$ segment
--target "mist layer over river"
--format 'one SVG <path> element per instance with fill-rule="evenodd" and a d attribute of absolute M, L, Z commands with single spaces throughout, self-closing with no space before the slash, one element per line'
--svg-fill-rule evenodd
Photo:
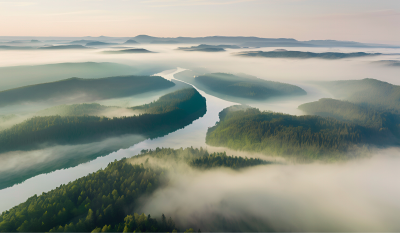
<path fill-rule="evenodd" d="M 172 176 L 173 184 L 158 191 L 144 203 L 142 210 L 152 214 L 167 213 L 181 219 L 183 225 L 189 223 L 197 224 L 195 220 L 199 215 L 222 214 L 234 222 L 241 219 L 247 223 L 253 223 L 245 215 L 265 222 L 276 229 L 287 231 L 295 229 L 320 231 L 325 230 L 357 230 L 396 231 L 400 230 L 396 217 L 400 212 L 400 205 L 398 198 L 400 183 L 395 179 L 398 175 L 399 153 L 398 149 L 376 150 L 372 158 L 340 164 L 328 165 L 324 164 L 298 165 L 271 165 L 236 173 L 221 170 L 208 172 L 201 174 L 194 173 L 186 177 Z M 344 79 L 374 78 L 398 84 L 399 67 L 386 67 L 370 63 L 377 60 L 398 59 L 399 55 L 371 57 L 337 61 L 314 59 L 281 59 L 247 58 L 232 56 L 232 53 L 243 50 L 229 50 L 225 53 L 207 54 L 208 53 L 175 51 L 175 46 L 144 45 L 140 47 L 160 53 L 155 54 L 115 55 L 101 53 L 101 50 L 81 51 L 66 51 L 64 58 L 53 59 L 57 55 L 55 51 L 44 52 L 39 60 L 32 59 L 40 53 L 30 51 L 8 52 L 0 51 L 1 55 L 9 55 L 8 60 L 3 57 L 0 61 L 1 65 L 24 65 L 35 60 L 35 64 L 70 61 L 112 61 L 132 65 L 148 62 L 188 68 L 203 67 L 212 72 L 246 73 L 264 79 L 289 83 L 298 85 L 307 91 L 308 95 L 303 97 L 274 99 L 251 105 L 261 109 L 293 114 L 303 114 L 296 108 L 300 104 L 331 96 L 305 82 Z M 185 128 L 156 139 L 143 141 L 127 149 L 122 149 L 108 155 L 74 167 L 36 176 L 22 183 L 0 191 L 0 211 L 6 210 L 24 201 L 30 196 L 51 190 L 59 186 L 106 167 L 110 162 L 139 154 L 142 149 L 154 149 L 158 147 L 206 147 L 205 140 L 207 129 L 218 121 L 218 113 L 223 109 L 234 104 L 199 91 L 207 100 L 207 114 Z M 163 71 L 160 75 L 167 79 L 173 79 L 173 75 L 183 70 L 181 69 Z M 367 52 L 398 52 L 398 50 L 371 49 Z M 328 51 L 330 50 L 306 48 L 307 51 Z M 352 51 L 361 51 L 357 49 L 339 49 L 340 52 Z M 204 224 L 212 224 L 209 219 L 204 218 Z M 241 152 L 241 156 L 254 156 L 247 153 Z M 292 48 L 289 50 L 306 50 L 303 48 Z M 205 190 L 213 190 L 213 192 L 199 192 Z M 276 48 L 260 49 L 258 50 L 272 50 Z M 187 208 L 195 202 L 199 204 Z M 169 205 L 165 200 L 172 200 Z M 209 148 L 220 150 L 224 148 Z"/>

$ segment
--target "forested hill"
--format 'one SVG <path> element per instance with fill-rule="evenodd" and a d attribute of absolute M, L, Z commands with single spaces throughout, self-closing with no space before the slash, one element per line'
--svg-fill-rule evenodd
<path fill-rule="evenodd" d="M 370 105 L 356 104 L 350 102 L 324 98 L 314 102 L 304 104 L 297 107 L 308 114 L 317 115 L 325 117 L 332 117 L 336 119 L 353 123 L 364 126 L 365 127 L 374 129 L 378 131 L 389 130 L 395 135 L 400 135 L 400 127 L 398 126 L 400 123 L 400 116 L 396 114 L 387 111 L 376 109 Z"/>
<path fill-rule="evenodd" d="M 250 151 L 287 156 L 300 160 L 324 159 L 325 160 L 345 158 L 344 152 L 356 145 L 362 143 L 366 135 L 365 129 L 357 125 L 343 122 L 330 118 L 325 118 L 317 116 L 295 116 L 277 113 L 267 112 L 260 112 L 258 109 L 251 108 L 244 110 L 230 111 L 226 111 L 222 120 L 213 127 L 209 129 L 206 138 L 206 144 L 213 146 L 222 146 L 237 150 Z"/>
<path fill-rule="evenodd" d="M 204 115 L 206 111 L 206 100 L 195 89 L 191 88 L 178 91 L 174 93 L 168 94 L 160 98 L 161 105 L 156 102 L 152 104 L 159 107 L 153 109 L 149 113 L 136 116 L 116 118 L 110 118 L 91 116 L 67 116 L 65 117 L 57 116 L 35 117 L 1 132 L 0 133 L 0 151 L 22 150 L 35 148 L 44 143 L 48 145 L 55 144 L 86 143 L 85 142 L 102 139 L 106 137 L 127 134 L 138 134 L 151 138 L 161 136 L 174 131 L 185 126 L 194 120 Z"/>
<path fill-rule="evenodd" d="M 138 165 L 143 163 L 145 167 L 166 167 L 169 169 L 175 169 L 183 164 L 197 169 L 207 169 L 224 167 L 228 168 L 237 169 L 259 165 L 263 165 L 272 163 L 261 159 L 248 158 L 229 156 L 224 152 L 209 154 L 207 150 L 195 148 L 178 149 L 176 150 L 169 148 L 158 148 L 155 150 L 143 150 L 141 154 L 133 157 L 128 160 L 129 163 Z"/>
<path fill-rule="evenodd" d="M 160 185 L 166 182 L 166 177 L 161 169 L 152 169 L 137 165 L 128 164 L 124 159 L 109 164 L 106 168 L 79 179 L 66 185 L 62 185 L 56 189 L 38 196 L 32 196 L 25 202 L 5 212 L 0 215 L 0 232 L 93 232 L 171 232 L 178 229 L 171 218 L 167 219 L 163 214 L 158 220 L 151 217 L 150 213 L 135 214 L 134 210 L 137 206 L 137 200 L 144 195 L 149 195 Z"/>
<path fill-rule="evenodd" d="M 124 97 L 156 90 L 166 89 L 174 86 L 174 83 L 159 76 L 119 76 L 115 77 L 111 77 L 98 79 L 88 79 L 72 78 L 59 81 L 28 86 L 2 91 L 0 93 L 0 107 L 23 102 L 32 102 L 39 101 L 71 99 L 80 102 L 112 98 Z"/>
<path fill-rule="evenodd" d="M 206 150 L 194 148 L 180 149 L 176 150 L 168 148 L 156 148 L 156 150 L 143 150 L 141 154 L 128 159 L 124 159 L 110 163 L 106 168 L 81 178 L 43 194 L 30 197 L 27 201 L 14 207 L 0 215 L 0 232 L 49 232 L 146 232 L 169 232 L 183 230 L 176 226 L 173 220 L 163 215 L 154 217 L 151 212 L 138 214 L 134 212 L 141 205 L 143 201 L 159 188 L 168 185 L 170 181 L 168 175 L 174 168 L 149 165 L 149 158 L 160 159 L 171 162 L 183 162 L 196 169 L 206 169 L 223 167 L 236 169 L 268 163 L 263 160 L 228 156 L 224 153 L 217 153 L 209 154 Z M 219 231 L 225 231 L 230 229 L 222 220 Z M 187 170 L 181 170 L 183 176 Z"/>
<path fill-rule="evenodd" d="M 400 86 L 395 85 L 385 82 L 374 79 L 364 79 L 360 80 L 337 81 L 325 82 L 318 82 L 317 84 L 325 89 L 331 93 L 335 98 L 347 100 L 351 102 L 356 103 L 367 105 L 371 105 L 376 108 L 391 111 L 400 112 Z"/>
<path fill-rule="evenodd" d="M 250 75 L 240 74 L 235 75 L 223 73 L 215 73 L 198 75 L 194 72 L 190 71 L 184 71 L 174 76 L 178 79 L 192 84 L 206 92 L 223 99 L 242 103 L 258 101 L 262 101 L 272 97 L 306 95 L 307 93 L 301 88 L 295 85 L 263 80 Z"/>

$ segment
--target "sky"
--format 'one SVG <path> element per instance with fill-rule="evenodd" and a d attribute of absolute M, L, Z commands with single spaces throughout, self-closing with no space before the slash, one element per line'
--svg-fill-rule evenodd
<path fill-rule="evenodd" d="M 400 44 L 400 0 L 0 0 L 0 36 L 99 36 L 132 37 L 142 34 L 164 37 L 186 36 L 190 37 L 219 35 L 224 36 L 253 36 L 273 38 L 294 38 L 300 40 L 323 39 L 349 40 L 363 42 Z"/>

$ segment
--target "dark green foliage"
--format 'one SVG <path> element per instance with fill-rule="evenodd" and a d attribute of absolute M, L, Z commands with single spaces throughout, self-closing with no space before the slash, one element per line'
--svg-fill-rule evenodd
<path fill-rule="evenodd" d="M 83 95 L 82 99 L 96 100 L 112 98 L 124 97 L 156 90 L 159 90 L 169 88 L 175 85 L 174 83 L 158 76 L 119 76 L 97 79 L 88 79 L 72 78 L 59 81 L 28 86 L 8 90 L 0 92 L 0 107 L 23 102 L 43 101 L 70 97 L 81 96 Z"/>
<path fill-rule="evenodd" d="M 304 59 L 309 58 L 335 59 L 352 58 L 368 56 L 372 56 L 381 55 L 380 53 L 366 53 L 364 52 L 346 53 L 329 52 L 321 53 L 306 52 L 298 51 L 289 51 L 282 49 L 278 49 L 280 50 L 270 51 L 265 52 L 263 51 L 249 51 L 238 53 L 239 56 L 256 57 L 279 58 L 300 58 Z"/>
<path fill-rule="evenodd" d="M 155 170 L 138 165 L 127 164 L 124 159 L 109 164 L 106 169 L 91 174 L 66 185 L 62 185 L 54 190 L 39 196 L 35 195 L 23 203 L 3 213 L 0 217 L 0 232 L 11 232 L 15 231 L 26 232 L 43 232 L 47 231 L 56 232 L 89 232 L 93 230 L 99 232 L 131 232 L 135 230 L 145 232 L 170 232 L 176 228 L 171 219 L 167 220 L 164 214 L 159 221 L 143 214 L 133 214 L 138 198 L 145 194 L 150 194 L 157 187 L 166 181 L 163 171 L 159 169 Z"/>
<path fill-rule="evenodd" d="M 166 161 L 184 162 L 193 167 L 201 169 L 207 169 L 221 167 L 227 167 L 236 169 L 269 163 L 259 159 L 226 156 L 226 152 L 209 154 L 206 150 L 190 148 L 176 150 L 168 148 L 156 148 L 156 150 L 143 150 L 141 154 L 130 159 L 123 159 L 109 164 L 106 168 L 59 187 L 47 193 L 32 196 L 25 202 L 4 212 L 0 216 L 0 232 L 12 232 L 19 231 L 42 232 L 46 231 L 57 232 L 131 232 L 135 231 L 148 232 L 170 232 L 176 229 L 174 222 L 163 215 L 157 220 L 148 215 L 133 213 L 140 204 L 140 198 L 151 194 L 158 188 L 168 184 L 167 174 L 169 170 L 157 167 L 146 166 L 146 162 L 139 165 L 134 162 L 147 157 L 162 159 Z M 189 232 L 194 231 L 188 228 Z"/>
<path fill-rule="evenodd" d="M 314 102 L 304 104 L 299 106 L 298 108 L 309 114 L 322 116 L 325 117 L 332 117 L 339 120 L 346 121 L 367 127 L 376 129 L 387 128 L 389 123 L 387 120 L 388 115 L 394 115 L 390 113 L 378 110 L 377 109 L 367 105 L 355 104 L 350 102 L 337 100 L 333 99 L 324 98 Z"/>
<path fill-rule="evenodd" d="M 57 116 L 35 117 L 1 132 L 0 133 L 0 151 L 31 149 L 42 143 L 57 144 L 83 143 L 88 141 L 99 140 L 106 137 L 124 134 L 140 134 L 151 138 L 166 134 L 183 127 L 206 113 L 206 100 L 194 88 L 182 90 L 160 97 L 160 103 L 156 102 L 149 105 L 145 105 L 142 109 L 148 111 L 149 113 L 137 116 L 114 118 L 112 119 L 103 117 L 89 116 L 67 116 L 65 117 Z"/>
<path fill-rule="evenodd" d="M 144 111 L 145 113 L 156 114 L 164 113 L 179 109 L 184 109 L 190 112 L 196 111 L 198 108 L 198 104 L 204 104 L 205 99 L 193 88 L 179 90 L 161 97 L 156 101 L 149 104 L 145 104 L 141 106 L 133 107 L 130 109 Z"/>
<path fill-rule="evenodd" d="M 346 123 L 333 119 L 314 116 L 295 116 L 277 113 L 267 112 L 261 112 L 257 109 L 250 109 L 245 110 L 231 111 L 226 113 L 219 123 L 208 131 L 206 139 L 206 143 L 213 146 L 223 146 L 234 149 L 249 151 L 261 152 L 267 154 L 275 154 L 292 156 L 301 159 L 320 159 L 324 158 L 341 157 L 340 153 L 345 151 L 352 146 L 362 142 L 362 127 L 355 125 Z"/>
<path fill-rule="evenodd" d="M 142 161 L 142 158 L 154 158 L 159 159 L 167 163 L 173 162 L 176 164 L 183 163 L 188 165 L 194 168 L 203 169 L 208 169 L 222 167 L 226 167 L 234 169 L 238 169 L 253 166 L 267 164 L 271 163 L 260 159 L 227 156 L 225 152 L 209 154 L 207 150 L 203 150 L 203 148 L 193 148 L 179 149 L 175 150 L 170 148 L 157 148 L 156 150 L 152 151 L 143 150 L 141 154 L 131 158 L 130 162 L 134 164 Z"/>
<path fill-rule="evenodd" d="M 374 79 L 364 79 L 360 80 L 337 81 L 327 82 L 322 82 L 316 83 L 323 87 L 337 98 L 340 99 L 344 99 L 354 103 L 357 103 L 366 105 L 370 105 L 377 109 L 382 110 L 390 111 L 396 113 L 400 112 L 400 86 L 395 85 L 385 82 Z"/>
<path fill-rule="evenodd" d="M 367 133 L 366 137 L 372 139 L 376 142 L 377 138 L 382 137 L 384 138 L 390 132 L 393 136 L 400 137 L 400 115 L 388 111 L 380 110 L 383 108 L 377 108 L 367 104 L 356 104 L 345 101 L 330 99 L 321 99 L 318 101 L 304 104 L 299 106 L 299 108 L 309 114 L 317 115 L 325 117 L 331 117 L 339 120 L 344 121 L 362 126 L 366 128 L 365 132 Z M 380 139 L 379 144 L 383 143 Z"/>
<path fill-rule="evenodd" d="M 268 81 L 256 78 L 251 76 L 226 74 L 224 73 L 214 73 L 212 74 L 202 75 L 195 77 L 195 81 L 205 86 L 211 90 L 222 94 L 231 96 L 236 97 L 245 98 L 255 100 L 264 100 L 274 96 L 297 95 L 304 95 L 307 93 L 299 87 L 293 85 L 276 82 Z"/>
<path fill-rule="evenodd" d="M 210 155 L 206 156 L 202 156 L 199 158 L 194 159 L 189 163 L 192 167 L 204 169 L 208 169 L 216 167 L 227 167 L 235 169 L 265 164 L 269 164 L 269 163 L 263 160 L 256 158 L 257 159 L 251 158 L 236 157 L 231 156 L 227 156 L 225 152 L 223 153 L 214 153 Z"/>

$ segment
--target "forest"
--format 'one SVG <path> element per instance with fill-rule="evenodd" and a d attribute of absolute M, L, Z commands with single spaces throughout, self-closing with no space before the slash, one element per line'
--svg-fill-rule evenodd
<path fill-rule="evenodd" d="M 224 152 L 215 152 L 210 154 L 207 150 L 190 147 L 185 149 L 181 148 L 176 150 L 169 148 L 158 148 L 155 150 L 143 150 L 141 154 L 131 158 L 128 161 L 133 164 L 141 164 L 144 160 L 145 167 L 150 166 L 151 168 L 155 164 L 156 166 L 168 164 L 169 168 L 178 166 L 184 164 L 194 168 L 203 170 L 208 169 L 224 167 L 234 169 L 239 169 L 259 165 L 271 164 L 271 162 L 256 158 L 252 158 L 233 156 L 229 156 Z M 149 161 L 149 159 L 156 159 L 153 161 Z"/>
<path fill-rule="evenodd" d="M 148 157 L 178 162 L 182 161 L 197 169 L 208 169 L 222 167 L 237 169 L 257 165 L 268 164 L 268 162 L 258 159 L 227 156 L 225 152 L 210 154 L 202 148 L 198 149 L 190 148 L 183 149 L 157 148 L 153 150 L 143 150 L 141 154 L 128 159 L 124 159 L 110 163 L 106 168 L 59 187 L 49 192 L 30 197 L 27 201 L 4 212 L 0 216 L 0 232 L 22 232 L 26 231 L 37 232 L 129 232 L 135 231 L 146 232 L 165 232 L 180 231 L 171 218 L 162 215 L 154 218 L 148 213 L 134 213 L 140 204 L 139 198 L 150 195 L 158 188 L 168 183 L 168 169 L 159 167 L 149 166 L 145 163 L 135 164 L 135 161 Z M 192 228 L 186 231 L 193 231 Z"/>
<path fill-rule="evenodd" d="M 28 102 L 43 101 L 66 98 L 76 98 L 82 102 L 85 101 L 89 101 L 130 96 L 151 91 L 166 89 L 174 86 L 174 83 L 158 76 L 118 76 L 106 78 L 94 79 L 71 78 L 58 81 L 33 85 L 2 91 L 0 93 L 0 107 L 19 103 Z"/>
<path fill-rule="evenodd" d="M 332 118 L 325 118 L 317 116 L 294 116 L 285 114 L 269 112 L 260 112 L 258 109 L 250 108 L 244 110 L 240 109 L 230 112 L 229 108 L 220 113 L 220 120 L 216 125 L 208 130 L 206 138 L 206 144 L 213 146 L 222 146 L 237 150 L 250 151 L 287 156 L 299 160 L 310 161 L 308 160 L 319 159 L 327 160 L 334 159 L 343 159 L 344 153 L 356 145 L 362 143 L 365 136 L 364 128 L 358 125 L 339 121 Z"/>
<path fill-rule="evenodd" d="M 238 53 L 237 55 L 242 56 L 251 57 L 255 57 L 278 58 L 295 58 L 306 59 L 310 58 L 331 59 L 336 59 L 353 58 L 369 56 L 373 56 L 382 55 L 379 53 L 370 53 L 360 52 L 348 53 L 330 52 L 318 53 L 310 52 L 294 51 L 290 51 L 283 49 L 276 49 L 278 50 L 270 51 L 250 51 Z"/>
<path fill-rule="evenodd" d="M 369 105 L 375 108 L 375 109 L 389 111 L 395 113 L 400 113 L 400 86 L 391 84 L 390 83 L 374 79 L 366 78 L 367 79 L 357 80 L 329 81 L 330 82 L 316 82 L 316 84 L 322 87 L 332 94 L 335 98 L 348 101 L 354 103 L 365 105 Z"/>
<path fill-rule="evenodd" d="M 39 147 L 42 143 L 51 144 L 67 144 L 82 143 L 99 140 L 112 136 L 127 134 L 139 134 L 147 137 L 152 138 L 167 134 L 185 126 L 206 113 L 206 100 L 195 89 L 191 88 L 177 91 L 160 97 L 160 100 L 144 107 L 149 113 L 129 117 L 111 118 L 92 116 L 54 116 L 34 117 L 22 123 L 15 125 L 10 128 L 0 132 L 0 152 L 16 150 L 26 150 Z"/>

